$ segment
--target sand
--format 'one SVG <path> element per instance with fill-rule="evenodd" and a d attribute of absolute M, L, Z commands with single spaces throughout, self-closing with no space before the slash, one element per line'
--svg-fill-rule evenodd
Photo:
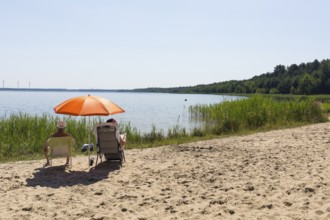
<path fill-rule="evenodd" d="M 52 168 L 41 168 L 45 160 L 28 161 L 0 164 L 0 219 L 169 219 L 330 219 L 330 123 L 323 123 L 303 127 L 266 132 L 243 136 L 237 136 L 174 146 L 165 146 L 156 148 L 139 150 L 126 150 L 126 161 L 121 169 L 116 163 L 103 162 L 94 169 L 88 170 L 87 156 L 74 157 L 72 170 L 66 170 L 62 165 L 66 159 L 56 159 Z"/>

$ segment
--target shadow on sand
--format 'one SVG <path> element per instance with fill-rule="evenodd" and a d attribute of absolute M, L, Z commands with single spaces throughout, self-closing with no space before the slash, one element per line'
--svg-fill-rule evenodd
<path fill-rule="evenodd" d="M 96 166 L 88 170 L 84 171 L 66 170 L 66 166 L 58 166 L 43 168 L 39 168 L 35 169 L 34 176 L 33 178 L 28 178 L 26 181 L 28 186 L 34 187 L 38 186 L 45 187 L 58 188 L 62 187 L 78 185 L 78 184 L 87 185 L 93 184 L 104 179 L 108 178 L 109 173 L 120 169 L 121 167 L 119 163 L 110 161 L 105 161 L 100 163 Z"/>

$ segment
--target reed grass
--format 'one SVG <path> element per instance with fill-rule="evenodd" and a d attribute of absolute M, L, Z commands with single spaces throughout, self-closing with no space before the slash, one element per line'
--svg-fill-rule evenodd
<path fill-rule="evenodd" d="M 204 126 L 203 129 L 208 132 L 219 135 L 225 133 L 246 130 L 261 129 L 259 128 L 284 127 L 291 126 L 295 124 L 305 124 L 323 122 L 327 120 L 321 108 L 321 104 L 311 97 L 305 99 L 297 98 L 289 99 L 285 101 L 277 101 L 271 97 L 264 97 L 257 95 L 246 99 L 231 101 L 227 101 L 222 103 L 209 105 L 201 105 L 191 106 L 189 109 L 192 119 L 202 121 Z"/>
<path fill-rule="evenodd" d="M 120 126 L 121 133 L 126 133 L 128 141 L 126 149 L 153 147 L 163 145 L 177 144 L 199 140 L 202 140 L 229 134 L 247 132 L 255 130 L 289 127 L 305 124 L 321 122 L 326 120 L 325 113 L 329 112 L 329 105 L 325 105 L 315 101 L 315 98 L 294 98 L 283 101 L 279 101 L 269 97 L 258 96 L 254 96 L 249 98 L 233 101 L 227 101 L 219 104 L 207 105 L 197 105 L 189 107 L 191 120 L 198 121 L 199 126 L 193 129 L 189 132 L 177 125 L 167 131 L 166 135 L 154 125 L 149 133 L 142 133 L 128 123 Z M 56 122 L 62 119 L 56 116 L 45 115 L 39 116 L 33 116 L 26 114 L 20 113 L 0 118 L 0 162 L 37 159 L 43 158 L 43 151 L 42 147 L 50 135 L 56 131 Z M 95 144 L 95 139 L 90 128 L 102 121 L 101 118 L 93 118 L 90 122 L 88 117 L 78 117 L 67 116 L 64 120 L 66 121 L 67 127 L 66 131 L 70 133 L 76 141 L 75 155 L 81 154 L 80 151 L 82 145 L 89 142 L 88 137 L 90 137 L 90 142 Z"/>

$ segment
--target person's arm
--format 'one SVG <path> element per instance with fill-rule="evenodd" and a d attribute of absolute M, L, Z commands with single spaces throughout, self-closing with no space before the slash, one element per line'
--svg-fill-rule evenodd
<path fill-rule="evenodd" d="M 118 127 L 117 129 L 116 127 L 116 138 L 119 144 L 120 143 L 121 145 L 121 137 L 119 131 Z"/>
<path fill-rule="evenodd" d="M 123 148 L 125 146 L 126 142 L 126 133 L 122 134 L 120 136 L 120 144 Z"/>

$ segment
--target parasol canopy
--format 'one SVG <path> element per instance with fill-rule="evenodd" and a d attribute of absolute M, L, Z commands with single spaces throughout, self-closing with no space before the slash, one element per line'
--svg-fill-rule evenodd
<path fill-rule="evenodd" d="M 125 112 L 125 110 L 120 107 L 116 104 L 109 100 L 102 97 L 96 96 L 86 95 L 88 96 L 81 96 L 72 98 L 65 101 L 55 107 L 54 108 L 55 113 L 60 114 L 72 115 L 77 116 L 87 116 L 100 115 L 98 116 L 105 115 L 112 115 Z"/>

